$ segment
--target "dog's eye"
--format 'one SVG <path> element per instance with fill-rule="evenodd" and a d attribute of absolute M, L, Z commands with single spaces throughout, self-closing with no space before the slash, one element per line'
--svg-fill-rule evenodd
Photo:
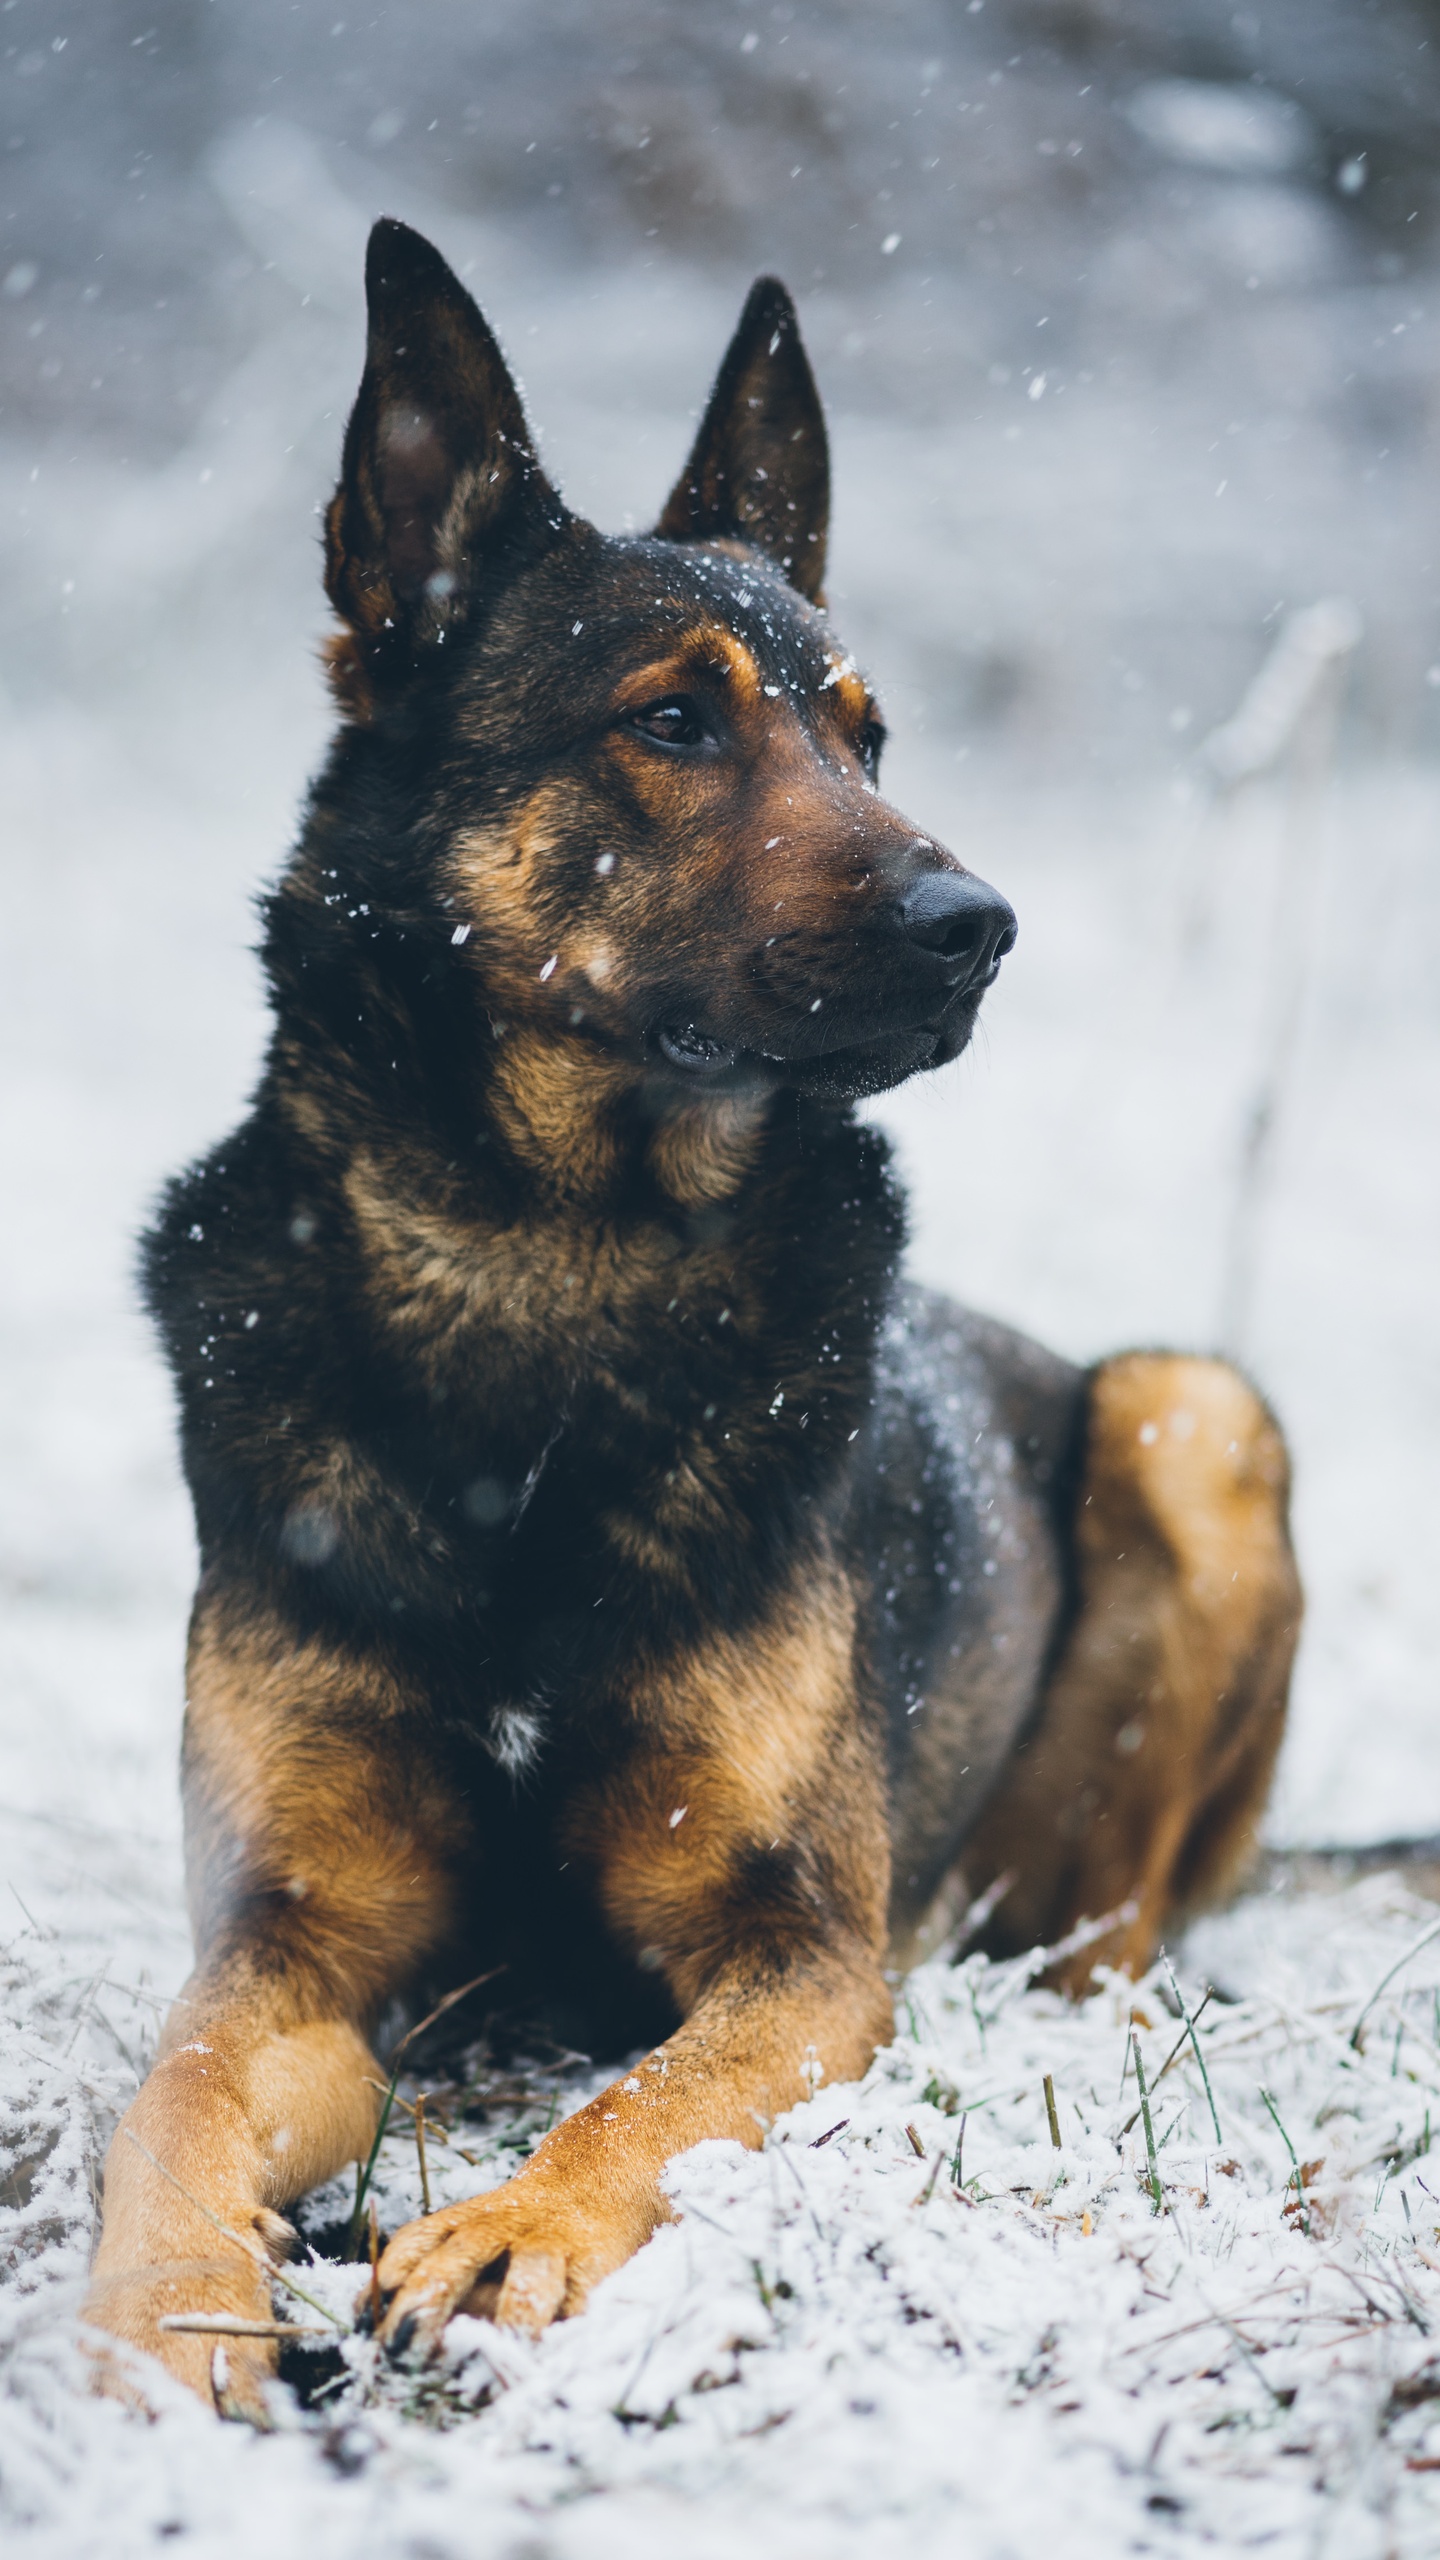
<path fill-rule="evenodd" d="M 690 697 L 666 697 L 630 715 L 628 726 L 646 737 L 674 748 L 693 748 L 707 743 L 710 733 L 697 704 Z"/>
<path fill-rule="evenodd" d="M 866 778 L 873 782 L 878 775 L 881 754 L 887 735 L 884 725 L 879 719 L 869 719 L 862 725 L 857 742 L 857 752 Z"/>

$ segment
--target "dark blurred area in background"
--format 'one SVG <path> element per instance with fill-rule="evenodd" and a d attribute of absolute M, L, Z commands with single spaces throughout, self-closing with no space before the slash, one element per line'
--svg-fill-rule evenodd
<path fill-rule="evenodd" d="M 1351 715 L 1391 744 L 1440 741 L 1440 698 L 1424 675 L 1440 644 L 1434 589 L 1437 331 L 1425 305 L 1440 205 L 1440 8 L 1399 0 L 896 0 L 760 7 L 724 0 L 549 0 L 541 7 L 420 0 L 378 11 L 261 0 L 6 0 L 0 12 L 6 195 L 0 325 L 4 433 L 67 459 L 88 449 L 153 468 L 185 446 L 227 376 L 272 329 L 289 287 L 235 212 L 277 133 L 310 137 L 337 187 L 366 207 L 413 202 L 503 231 L 572 286 L 642 261 L 724 283 L 733 301 L 758 266 L 777 267 L 799 294 L 829 400 L 842 412 L 944 428 L 925 473 L 958 544 L 943 614 L 924 597 L 914 658 L 932 717 L 1054 748 L 1169 748 L 1175 721 L 1219 718 L 1245 677 L 1257 621 L 1319 585 L 1346 587 L 1371 635 Z"/>

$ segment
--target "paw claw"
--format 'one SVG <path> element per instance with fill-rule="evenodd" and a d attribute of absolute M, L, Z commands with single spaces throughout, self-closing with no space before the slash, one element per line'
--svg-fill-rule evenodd
<path fill-rule="evenodd" d="M 233 2361 L 223 2343 L 217 2343 L 213 2351 L 210 2374 L 212 2393 L 218 2414 L 228 2421 L 247 2424 L 260 2433 L 274 2432 L 274 2423 L 267 2406 L 252 2377 Z"/>
<path fill-rule="evenodd" d="M 261 2206 L 253 2215 L 253 2227 L 272 2262 L 277 2265 L 284 2265 L 299 2249 L 299 2234 L 295 2227 L 285 2216 L 270 2208 Z"/>
<path fill-rule="evenodd" d="M 566 2263 L 564 2257 L 553 2251 L 531 2249 L 512 2253 L 493 2315 L 497 2322 L 537 2336 L 559 2315 L 566 2291 Z"/>

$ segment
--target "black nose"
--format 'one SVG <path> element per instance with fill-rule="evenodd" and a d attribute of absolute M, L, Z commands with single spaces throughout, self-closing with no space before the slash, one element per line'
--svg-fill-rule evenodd
<path fill-rule="evenodd" d="M 946 961 L 955 978 L 985 976 L 1013 948 L 1017 933 L 1016 918 L 1008 902 L 982 879 L 950 871 L 931 871 L 922 875 L 903 897 L 900 909 L 901 927 L 909 940 Z"/>

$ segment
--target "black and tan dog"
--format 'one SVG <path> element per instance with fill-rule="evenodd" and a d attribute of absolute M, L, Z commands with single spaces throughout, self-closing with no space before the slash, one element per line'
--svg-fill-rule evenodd
<path fill-rule="evenodd" d="M 1052 1942 L 1080 1916 L 1131 1907 L 1081 1960 L 1144 1964 L 1166 1914 L 1222 1882 L 1248 1844 L 1278 1746 L 1299 1607 L 1278 1431 L 1233 1371 L 1200 1359 L 1131 1354 L 1087 1374 L 944 1302 L 896 1293 L 903 1217 L 880 1137 L 849 1106 L 961 1051 L 1015 928 L 1006 903 L 877 795 L 882 722 L 821 607 L 829 484 L 824 426 L 788 296 L 765 281 L 752 292 L 684 473 L 651 537 L 609 539 L 569 513 L 544 476 L 494 338 L 438 254 L 401 224 L 371 239 L 368 358 L 327 529 L 341 730 L 266 920 L 276 1031 L 255 1104 L 238 1132 L 174 1188 L 148 1249 L 148 1288 L 177 1377 L 203 1566 L 190 1641 L 184 1783 L 197 1967 L 110 2159 L 91 2317 L 211 2394 L 211 2342 L 158 2324 L 195 2308 L 265 2318 L 281 2208 L 367 2150 L 376 2122 L 371 2030 L 394 1998 L 485 1965 L 592 2051 L 655 2047 L 622 2081 L 551 2133 L 510 2184 L 403 2229 L 380 2262 L 388 2343 L 422 2349 L 459 2305 L 533 2328 L 574 2310 L 663 2217 L 663 2164 L 706 2135 L 745 2140 L 815 2083 L 858 2075 L 893 2027 L 888 1972 L 940 1933 L 955 1894 L 1013 1870 L 996 1943 Z M 260 2415 L 268 2344 L 230 2341 L 225 2406 Z"/>

